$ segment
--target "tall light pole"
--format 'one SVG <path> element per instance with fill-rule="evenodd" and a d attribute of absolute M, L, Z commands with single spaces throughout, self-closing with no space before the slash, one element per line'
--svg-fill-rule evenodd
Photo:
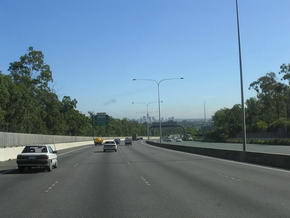
<path fill-rule="evenodd" d="M 157 86 L 158 92 L 158 100 L 159 116 L 159 129 L 160 141 L 160 145 L 161 143 L 162 137 L 162 133 L 161 116 L 160 99 L 160 84 L 165 81 L 172 80 L 183 79 L 185 78 L 181 77 L 179 78 L 168 78 L 159 80 L 149 79 L 133 79 L 133 81 L 141 80 L 154 82 Z"/>
<path fill-rule="evenodd" d="M 142 104 L 146 105 L 147 111 L 146 117 L 147 123 L 147 138 L 149 141 L 149 134 L 150 136 L 149 131 L 149 106 L 150 104 L 154 104 L 157 102 L 150 102 L 146 103 L 142 102 L 132 102 L 132 104 Z M 162 104 L 162 101 L 161 102 Z"/>
<path fill-rule="evenodd" d="M 241 103 L 242 107 L 243 131 L 243 152 L 247 151 L 246 150 L 246 123 L 245 112 L 244 99 L 243 82 L 243 75 L 242 60 L 241 47 L 240 30 L 239 17 L 239 13 L 238 0 L 236 0 L 236 11 L 237 29 L 238 38 L 239 56 L 239 61 L 240 73 L 240 77 L 241 95 Z"/>

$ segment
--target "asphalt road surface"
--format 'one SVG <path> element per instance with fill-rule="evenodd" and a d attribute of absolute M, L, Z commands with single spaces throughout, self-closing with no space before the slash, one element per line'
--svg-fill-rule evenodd
<path fill-rule="evenodd" d="M 0 173 L 0 217 L 124 217 L 128 218 L 133 217 L 219 217 L 290 217 L 290 171 L 283 170 L 201 156 L 163 149 L 151 146 L 141 142 L 134 142 L 133 146 L 119 146 L 119 152 L 102 152 L 102 148 L 91 145 L 74 151 L 73 150 L 62 152 L 59 157 L 59 168 L 54 170 L 50 173 L 36 170 L 20 174 L 14 167 L 12 161 L 7 164 L 1 163 L 2 169 Z M 8 169 L 3 169 L 4 165 Z"/>
<path fill-rule="evenodd" d="M 198 147 L 213 148 L 218 149 L 235 150 L 242 151 L 242 144 L 236 143 L 218 143 L 212 142 L 214 143 L 209 142 L 189 141 L 185 141 L 181 142 L 162 142 L 165 143 L 180 145 L 191 146 Z M 273 145 L 253 144 L 247 144 L 246 150 L 252 152 L 268 153 L 277 154 L 281 154 L 290 155 L 290 146 L 280 145 Z M 158 140 L 154 140 L 152 141 L 156 141 L 160 142 Z"/>

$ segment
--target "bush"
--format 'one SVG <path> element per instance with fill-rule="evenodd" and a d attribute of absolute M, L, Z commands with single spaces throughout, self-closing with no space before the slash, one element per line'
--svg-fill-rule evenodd
<path fill-rule="evenodd" d="M 270 124 L 268 129 L 271 131 L 279 131 L 283 130 L 287 128 L 288 130 L 290 127 L 290 121 L 284 118 L 277 120 L 273 122 Z"/>
<path fill-rule="evenodd" d="M 210 140 L 212 140 L 220 142 L 224 141 L 229 138 L 228 134 L 222 129 L 217 129 L 213 130 L 209 132 L 205 135 L 205 139 Z"/>
<path fill-rule="evenodd" d="M 257 121 L 255 125 L 255 130 L 257 131 L 261 131 L 262 132 L 267 130 L 268 126 L 268 124 L 264 121 Z"/>

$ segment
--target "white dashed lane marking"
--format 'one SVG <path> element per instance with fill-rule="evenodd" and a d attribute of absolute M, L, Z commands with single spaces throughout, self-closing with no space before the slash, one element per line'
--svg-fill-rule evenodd
<path fill-rule="evenodd" d="M 47 190 L 44 191 L 47 193 L 53 189 L 58 183 L 58 181 L 55 181 L 50 187 L 49 186 Z"/>
<path fill-rule="evenodd" d="M 141 180 L 148 186 L 152 185 L 143 177 L 141 177 Z"/>

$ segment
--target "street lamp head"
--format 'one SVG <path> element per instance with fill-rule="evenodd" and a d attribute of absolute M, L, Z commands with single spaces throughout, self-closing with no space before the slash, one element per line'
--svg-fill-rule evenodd
<path fill-rule="evenodd" d="M 180 79 L 184 79 L 182 76 Z"/>
<path fill-rule="evenodd" d="M 131 80 L 136 81 L 136 79 L 134 78 Z"/>

